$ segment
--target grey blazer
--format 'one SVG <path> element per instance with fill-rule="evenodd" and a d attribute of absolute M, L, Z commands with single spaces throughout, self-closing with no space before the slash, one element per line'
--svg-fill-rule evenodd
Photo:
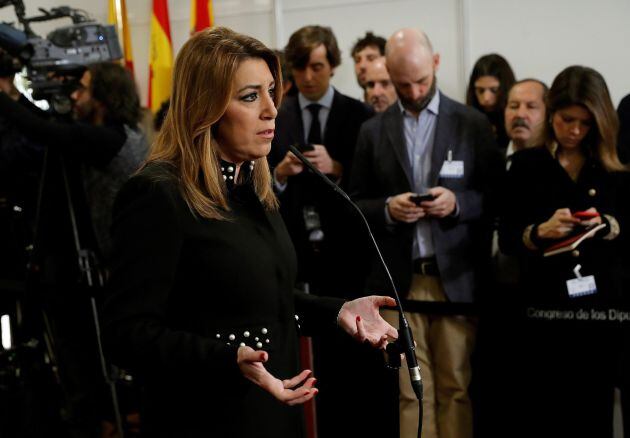
<path fill-rule="evenodd" d="M 504 172 L 503 160 L 486 117 L 476 110 L 453 101 L 441 94 L 430 174 L 431 186 L 443 186 L 455 192 L 459 212 L 457 216 L 430 220 L 437 261 L 446 295 L 451 302 L 471 302 L 475 300 L 475 291 L 485 270 L 489 265 L 491 234 L 491 220 L 495 214 L 493 199 Z M 384 214 L 386 198 L 412 190 L 412 175 L 403 132 L 403 118 L 398 106 L 393 104 L 388 110 L 363 124 L 358 138 L 350 186 L 351 193 L 373 228 L 400 293 L 404 297 L 410 287 L 412 272 L 413 224 L 387 225 Z M 464 161 L 464 175 L 460 178 L 444 178 L 438 175 L 450 149 L 453 160 Z M 390 290 L 383 271 L 375 258 L 368 283 L 368 289 L 386 292 Z"/>

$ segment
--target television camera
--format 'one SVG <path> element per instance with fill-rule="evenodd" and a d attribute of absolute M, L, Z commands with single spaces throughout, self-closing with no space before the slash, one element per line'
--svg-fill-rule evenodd
<path fill-rule="evenodd" d="M 58 7 L 48 10 L 40 8 L 41 15 L 26 17 L 23 0 L 0 0 L 0 8 L 12 5 L 22 30 L 10 23 L 0 23 L 0 50 L 4 53 L 0 54 L 0 75 L 8 76 L 26 68 L 26 75 L 30 82 L 34 100 L 47 100 L 56 112 L 62 114 L 70 111 L 69 96 L 75 88 L 86 66 L 94 63 L 118 60 L 122 58 L 122 52 L 115 27 L 111 25 L 102 25 L 89 18 L 86 12 L 65 6 Z M 52 31 L 44 38 L 35 34 L 31 27 L 32 23 L 51 21 L 59 18 L 71 18 L 72 25 L 60 27 Z"/>
<path fill-rule="evenodd" d="M 60 213 L 71 225 L 74 246 L 77 251 L 81 288 L 88 290 L 101 371 L 110 390 L 118 434 L 123 438 L 123 426 L 115 388 L 118 371 L 106 363 L 100 340 L 100 329 L 95 298 L 104 281 L 92 251 L 84 245 L 78 228 L 74 201 L 77 190 L 71 189 L 75 173 L 66 171 L 66 161 L 62 152 L 53 148 L 46 148 L 39 183 L 34 227 L 29 233 L 30 239 L 19 239 L 15 246 L 17 252 L 25 247 L 29 261 L 24 278 L 10 291 L 7 285 L 12 286 L 0 270 L 0 400 L 36 400 L 36 409 L 28 409 L 28 415 L 7 415 L 0 419 L 0 437 L 7 430 L 11 436 L 32 435 L 19 433 L 28 430 L 31 424 L 43 424 L 42 430 L 65 431 L 51 434 L 55 436 L 67 436 L 67 428 L 72 426 L 72 415 L 68 414 L 73 407 L 63 380 L 60 376 L 56 333 L 51 324 L 44 296 L 48 289 L 42 286 L 41 262 L 35 254 L 43 245 L 38 235 L 40 227 L 48 218 L 42 211 Z M 91 19 L 85 11 L 64 6 L 48 10 L 40 8 L 40 15 L 27 17 L 23 0 L 0 0 L 0 7 L 13 6 L 18 23 L 0 23 L 0 77 L 6 78 L 23 71 L 30 83 L 29 87 L 35 100 L 47 100 L 53 112 L 51 119 L 67 119 L 72 107 L 70 98 L 87 66 L 97 63 L 114 61 L 122 58 L 122 52 L 114 26 L 100 24 Z M 31 24 L 69 17 L 73 24 L 54 29 L 43 38 L 32 30 Z M 10 215 L 9 224 L 23 221 L 22 217 L 15 219 L 17 209 L 7 201 L 3 207 L 3 195 L 0 189 L 0 226 L 4 215 Z M 7 246 L 0 245 L 0 257 Z M 33 382 L 48 382 L 44 386 Z"/>

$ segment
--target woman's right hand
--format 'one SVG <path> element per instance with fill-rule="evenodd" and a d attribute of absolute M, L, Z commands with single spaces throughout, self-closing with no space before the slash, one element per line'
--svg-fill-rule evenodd
<path fill-rule="evenodd" d="M 573 216 L 569 208 L 563 208 L 555 211 L 551 218 L 539 225 L 537 231 L 538 238 L 545 239 L 557 239 L 565 237 L 572 232 L 576 224 L 579 224 L 581 221 Z"/>
<path fill-rule="evenodd" d="M 237 361 L 242 374 L 249 380 L 274 396 L 277 400 L 288 405 L 295 405 L 304 403 L 313 398 L 317 393 L 319 389 L 313 387 L 316 379 L 312 377 L 307 379 L 311 372 L 310 370 L 305 370 L 291 379 L 280 380 L 267 371 L 263 364 L 268 361 L 268 353 L 260 350 L 257 351 L 247 346 L 238 348 L 237 355 Z M 298 387 L 303 381 L 304 383 Z"/>

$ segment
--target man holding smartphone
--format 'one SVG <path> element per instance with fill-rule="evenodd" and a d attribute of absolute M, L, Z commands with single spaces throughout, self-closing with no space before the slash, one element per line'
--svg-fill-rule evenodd
<path fill-rule="evenodd" d="M 288 145 L 296 145 L 317 169 L 342 186 L 346 186 L 360 124 L 373 115 L 372 109 L 360 102 L 342 94 L 331 85 L 331 79 L 342 58 L 334 35 L 330 28 L 319 26 L 305 26 L 292 34 L 285 49 L 286 62 L 292 73 L 298 94 L 284 98 L 276 119 L 276 130 L 269 159 L 280 204 L 280 209 L 295 247 L 298 259 L 298 287 L 306 288 L 313 294 L 335 296 L 346 299 L 358 296 L 363 290 L 366 260 L 364 247 L 368 242 L 359 217 L 343 199 L 301 163 L 288 149 Z M 382 354 L 349 343 L 341 337 L 330 337 L 325 341 L 314 338 L 315 368 L 321 383 L 317 403 L 318 430 L 321 436 L 365 435 L 374 432 L 375 426 L 361 421 L 365 415 L 371 416 L 383 414 L 376 407 L 373 386 L 365 386 L 365 379 L 370 378 L 368 367 L 374 357 L 382 360 Z M 359 401 L 348 406 L 344 395 L 351 391 Z M 364 365 L 357 370 L 356 361 Z"/>
<path fill-rule="evenodd" d="M 355 214 L 347 214 L 347 206 L 314 175 L 304 169 L 303 165 L 288 149 L 288 145 L 296 145 L 317 169 L 342 186 L 346 186 L 359 127 L 373 114 L 372 110 L 361 102 L 339 93 L 329 82 L 341 60 L 341 54 L 335 37 L 330 28 L 319 26 L 305 26 L 292 34 L 285 49 L 286 62 L 293 75 L 298 95 L 285 97 L 276 120 L 276 130 L 269 159 L 274 175 L 274 181 L 281 205 L 281 210 L 298 255 L 298 281 L 308 284 L 313 293 L 337 294 L 345 299 L 352 289 L 361 291 L 361 285 L 357 285 L 357 276 L 348 274 L 354 263 L 352 240 L 348 241 L 353 225 Z"/>
<path fill-rule="evenodd" d="M 490 216 L 487 208 L 491 189 L 500 181 L 503 165 L 490 125 L 483 115 L 450 99 L 438 90 L 436 74 L 440 59 L 424 32 L 403 28 L 389 38 L 386 48 L 386 65 L 400 101 L 363 125 L 360 131 L 352 170 L 351 193 L 371 224 L 401 297 L 418 302 L 472 303 L 481 282 L 481 266 L 490 256 Z M 470 360 L 476 333 L 475 318 L 452 314 L 430 315 L 415 312 L 407 315 L 417 345 L 416 353 L 424 385 L 423 438 L 472 438 L 472 411 L 467 389 L 471 381 Z M 400 437 L 417 437 L 418 406 L 406 371 L 400 370 Z M 368 283 L 368 290 L 390 291 L 387 278 L 375 257 Z M 397 324 L 398 314 L 388 310 L 390 323 Z"/>

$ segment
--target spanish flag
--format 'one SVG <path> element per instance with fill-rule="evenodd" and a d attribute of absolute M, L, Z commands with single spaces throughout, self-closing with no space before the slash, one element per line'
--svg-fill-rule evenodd
<path fill-rule="evenodd" d="M 163 102 L 167 100 L 170 96 L 173 62 L 172 46 L 169 19 L 167 0 L 153 0 L 153 10 L 151 22 L 151 35 L 149 60 L 150 68 L 149 75 L 148 106 L 154 113 L 158 110 Z"/>
<path fill-rule="evenodd" d="M 213 15 L 212 0 L 191 0 L 190 32 L 191 35 L 199 31 L 214 25 Z"/>
<path fill-rule="evenodd" d="M 123 50 L 124 60 L 124 66 L 133 74 L 134 69 L 133 64 L 132 48 L 130 36 L 130 29 L 128 24 L 126 6 L 126 0 L 109 0 L 109 10 L 108 23 L 115 26 Z"/>

